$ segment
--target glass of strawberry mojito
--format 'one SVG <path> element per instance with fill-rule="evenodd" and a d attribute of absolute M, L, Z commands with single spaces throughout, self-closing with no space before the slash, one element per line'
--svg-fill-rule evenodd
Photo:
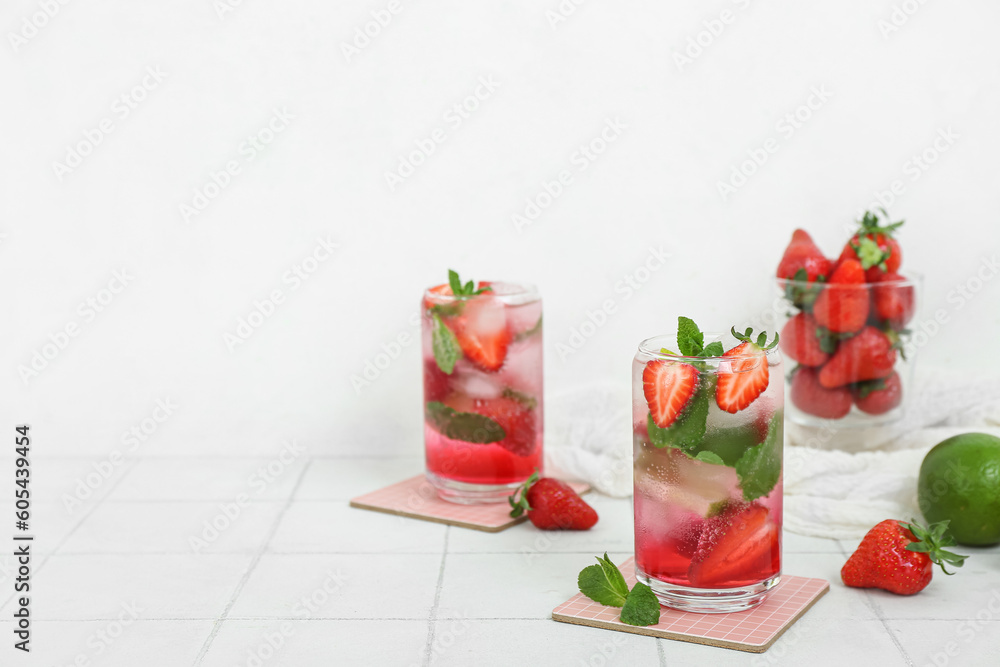
<path fill-rule="evenodd" d="M 458 503 L 504 502 L 534 471 L 543 469 L 543 406 L 542 305 L 538 291 L 531 285 L 486 281 L 462 283 L 455 271 L 449 271 L 449 282 L 425 290 L 422 311 L 426 476 L 441 498 Z"/>
<path fill-rule="evenodd" d="M 633 413 L 635 558 L 637 578 L 648 585 L 664 605 L 688 611 L 714 613 L 738 611 L 759 605 L 781 576 L 783 406 L 783 376 L 777 340 L 768 342 L 764 333 L 703 334 L 691 320 L 680 317 L 677 341 L 663 335 L 643 341 L 633 361 Z"/>

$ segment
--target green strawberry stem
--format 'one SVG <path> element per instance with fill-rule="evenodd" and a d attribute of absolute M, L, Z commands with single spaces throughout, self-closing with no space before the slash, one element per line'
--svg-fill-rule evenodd
<path fill-rule="evenodd" d="M 773 341 L 767 345 L 767 337 L 768 335 L 766 331 L 761 331 L 755 342 L 752 338 L 753 328 L 747 328 L 743 334 L 738 333 L 733 325 L 731 329 L 731 334 L 738 340 L 754 344 L 759 348 L 764 351 L 770 350 L 777 346 L 779 341 L 779 335 L 776 331 Z"/>
<path fill-rule="evenodd" d="M 864 235 L 869 233 L 874 234 L 880 233 L 888 237 L 892 237 L 894 232 L 905 223 L 903 219 L 896 222 L 884 225 L 880 225 L 878 214 L 867 210 L 859 222 L 860 228 L 858 235 Z M 889 221 L 889 215 L 884 207 L 878 207 L 884 219 Z"/>
<path fill-rule="evenodd" d="M 517 488 L 513 494 L 507 499 L 512 508 L 510 516 L 516 518 L 527 512 L 532 510 L 527 498 L 528 491 L 533 484 L 539 480 L 539 473 L 536 467 L 532 475 L 526 480 L 524 484 Z"/>
<path fill-rule="evenodd" d="M 957 544 L 951 534 L 946 532 L 950 521 L 946 520 L 925 527 L 911 519 L 910 523 L 900 522 L 902 526 L 908 529 L 917 539 L 906 546 L 906 550 L 927 554 L 933 563 L 939 565 L 944 573 L 950 576 L 955 572 L 948 572 L 944 564 L 947 563 L 955 567 L 961 567 L 967 557 L 942 549 Z"/>

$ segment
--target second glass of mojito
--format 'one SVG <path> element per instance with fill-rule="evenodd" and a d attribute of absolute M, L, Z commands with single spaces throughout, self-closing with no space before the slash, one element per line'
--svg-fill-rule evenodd
<path fill-rule="evenodd" d="M 426 290 L 422 305 L 422 319 L 426 476 L 441 498 L 461 504 L 503 502 L 536 470 L 543 469 L 543 398 L 542 303 L 534 286 L 500 282 L 462 282 L 454 271 L 449 271 L 449 282 Z"/>
<path fill-rule="evenodd" d="M 777 342 L 753 333 L 703 334 L 691 320 L 680 317 L 678 339 L 662 336 L 642 341 L 633 362 L 633 410 L 635 559 L 637 579 L 648 584 L 664 605 L 686 611 L 720 613 L 743 610 L 760 604 L 781 577 L 783 407 L 783 372 Z"/>

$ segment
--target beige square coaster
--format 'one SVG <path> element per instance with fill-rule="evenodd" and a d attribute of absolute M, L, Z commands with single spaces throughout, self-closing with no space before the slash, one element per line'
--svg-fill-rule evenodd
<path fill-rule="evenodd" d="M 552 610 L 553 620 L 570 623 L 758 653 L 764 652 L 829 589 L 829 583 L 822 579 L 782 575 L 780 583 L 771 590 L 766 600 L 759 606 L 749 610 L 725 614 L 708 614 L 687 612 L 661 607 L 660 621 L 657 625 L 639 627 L 622 623 L 619 619 L 621 609 L 598 604 L 580 593 Z M 635 583 L 634 558 L 630 558 L 619 566 L 630 589 Z"/>
<path fill-rule="evenodd" d="M 355 498 L 349 502 L 352 507 L 382 512 L 488 532 L 498 532 L 527 520 L 526 516 L 515 518 L 509 516 L 511 509 L 508 503 L 473 504 L 465 505 L 441 500 L 433 486 L 427 481 L 425 475 L 418 475 L 412 478 Z M 581 495 L 589 491 L 591 487 L 585 483 L 569 482 L 570 486 Z"/>

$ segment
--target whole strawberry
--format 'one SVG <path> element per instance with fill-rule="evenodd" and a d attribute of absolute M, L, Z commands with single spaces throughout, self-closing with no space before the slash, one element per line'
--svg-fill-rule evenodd
<path fill-rule="evenodd" d="M 818 324 L 812 314 L 804 312 L 800 312 L 789 320 L 780 332 L 780 346 L 782 351 L 803 366 L 820 366 L 826 362 L 830 356 L 823 348 L 819 336 Z"/>
<path fill-rule="evenodd" d="M 870 282 L 874 283 L 872 290 L 872 313 L 877 320 L 886 323 L 894 329 L 902 329 L 913 317 L 915 310 L 915 289 L 912 284 L 897 284 L 907 282 L 905 278 L 895 273 L 884 273 L 878 272 Z"/>
<path fill-rule="evenodd" d="M 822 386 L 832 388 L 863 381 L 884 378 L 892 374 L 897 355 L 895 344 L 885 333 L 875 327 L 867 326 L 854 336 L 841 341 L 836 351 L 827 363 L 819 369 L 818 380 Z"/>
<path fill-rule="evenodd" d="M 814 416 L 827 419 L 840 419 L 846 416 L 850 411 L 852 403 L 852 396 L 850 390 L 845 386 L 827 388 L 819 383 L 817 369 L 801 366 L 794 373 L 791 381 L 790 398 L 793 404 L 802 411 Z"/>
<path fill-rule="evenodd" d="M 902 261 L 902 253 L 900 245 L 893 236 L 904 221 L 881 225 L 878 214 L 866 210 L 859 224 L 859 230 L 846 244 L 838 260 L 840 262 L 846 259 L 856 259 L 860 261 L 871 283 L 874 279 L 878 272 L 897 273 Z M 884 219 L 888 221 L 888 215 L 884 209 L 880 209 Z"/>
<path fill-rule="evenodd" d="M 513 517 L 518 517 L 527 512 L 528 518 L 537 528 L 545 530 L 588 530 L 598 521 L 598 515 L 569 485 L 553 478 L 540 478 L 537 470 L 508 500 L 513 509 L 509 515 Z"/>
<path fill-rule="evenodd" d="M 958 567 L 962 566 L 966 557 L 942 549 L 957 543 L 946 531 L 949 521 L 938 522 L 927 528 L 914 522 L 908 523 L 892 520 L 885 520 L 873 527 L 865 536 L 859 546 L 842 568 L 841 575 L 845 586 L 861 588 L 878 588 L 902 595 L 912 595 L 922 590 L 931 582 L 934 563 L 940 565 L 945 574 L 952 574 L 945 569 L 945 563 Z"/>
<path fill-rule="evenodd" d="M 817 297 L 813 306 L 813 314 L 817 324 L 836 333 L 854 333 L 862 328 L 868 318 L 870 300 L 869 291 L 865 284 L 865 274 L 861 263 L 855 259 L 846 259 L 840 263 L 831 275 L 827 285 Z"/>
<path fill-rule="evenodd" d="M 868 414 L 879 415 L 887 413 L 900 405 L 902 401 L 903 388 L 901 379 L 898 373 L 894 372 L 885 378 L 858 383 L 852 386 L 851 392 L 855 403 L 860 410 Z"/>
<path fill-rule="evenodd" d="M 808 233 L 801 229 L 796 229 L 793 233 L 791 241 L 785 250 L 776 272 L 776 277 L 783 279 L 798 279 L 797 275 L 800 270 L 804 273 L 800 279 L 812 282 L 829 273 L 831 266 L 830 260 L 826 258 Z"/>

